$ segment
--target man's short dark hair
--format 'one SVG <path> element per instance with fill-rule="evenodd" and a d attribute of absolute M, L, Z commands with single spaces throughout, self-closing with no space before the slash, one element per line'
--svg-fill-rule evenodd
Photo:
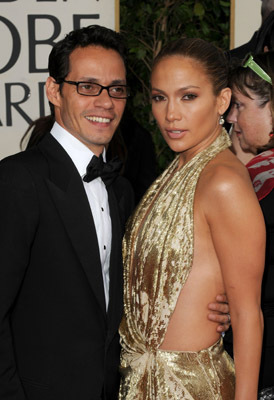
<path fill-rule="evenodd" d="M 69 57 L 73 50 L 80 47 L 84 48 L 92 45 L 95 46 L 100 46 L 106 49 L 110 49 L 116 51 L 121 57 L 126 65 L 126 49 L 120 34 L 108 28 L 97 25 L 91 25 L 72 31 L 66 35 L 64 39 L 55 44 L 49 56 L 49 64 L 48 62 L 49 75 L 53 77 L 57 82 L 63 79 L 68 75 L 70 68 L 69 61 Z"/>

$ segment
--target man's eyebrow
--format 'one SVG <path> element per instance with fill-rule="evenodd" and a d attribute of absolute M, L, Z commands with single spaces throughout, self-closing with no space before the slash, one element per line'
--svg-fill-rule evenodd
<path fill-rule="evenodd" d="M 113 84 L 117 84 L 120 85 L 118 84 L 125 85 L 126 84 L 126 80 L 124 79 L 115 79 L 117 80 L 113 80 L 112 83 Z"/>
<path fill-rule="evenodd" d="M 79 79 L 79 81 L 88 82 L 99 83 L 100 85 L 100 79 L 91 77 L 83 77 Z M 109 85 L 126 85 L 126 80 L 124 79 L 116 79 L 112 81 L 111 81 Z"/>

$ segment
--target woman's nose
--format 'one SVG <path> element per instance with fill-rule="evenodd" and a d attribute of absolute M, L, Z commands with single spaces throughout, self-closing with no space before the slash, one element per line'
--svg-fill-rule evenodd
<path fill-rule="evenodd" d="M 232 105 L 228 114 L 226 118 L 227 122 L 232 123 L 236 123 L 237 121 L 237 112 L 234 106 Z"/>
<path fill-rule="evenodd" d="M 171 122 L 175 120 L 177 120 L 181 119 L 181 115 L 180 111 L 173 102 L 169 102 L 167 106 L 166 115 L 166 119 Z"/>

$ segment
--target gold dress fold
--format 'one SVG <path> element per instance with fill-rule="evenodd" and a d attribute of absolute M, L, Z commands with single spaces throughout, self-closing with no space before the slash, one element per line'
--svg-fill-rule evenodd
<path fill-rule="evenodd" d="M 197 352 L 177 352 L 160 350 L 171 316 L 176 306 L 178 297 L 189 275 L 192 265 L 194 246 L 193 210 L 195 190 L 200 174 L 209 161 L 232 144 L 224 128 L 221 133 L 211 145 L 199 153 L 178 170 L 179 155 L 174 160 L 147 191 L 128 223 L 123 243 L 124 273 L 124 316 L 120 326 L 121 346 L 121 382 L 119 396 L 119 400 L 160 400 L 176 399 L 194 400 L 198 399 L 207 400 L 219 399 L 232 400 L 234 395 L 234 367 L 232 361 L 224 351 L 221 340 L 211 347 Z"/>

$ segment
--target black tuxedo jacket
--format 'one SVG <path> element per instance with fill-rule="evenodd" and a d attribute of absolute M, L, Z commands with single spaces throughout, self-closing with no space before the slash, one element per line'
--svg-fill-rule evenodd
<path fill-rule="evenodd" d="M 69 156 L 51 135 L 47 134 L 42 142 L 35 148 L 4 159 L 0 164 L 0 242 L 1 250 L 0 273 L 0 400 L 81 400 L 116 399 L 118 387 L 119 341 L 117 332 L 122 312 L 122 274 L 121 243 L 124 225 L 133 207 L 132 191 L 126 180 L 119 176 L 108 189 L 109 202 L 112 225 L 112 245 L 110 265 L 110 299 L 107 313 L 106 309 L 100 259 L 94 222 L 86 194 L 79 174 Z"/>

